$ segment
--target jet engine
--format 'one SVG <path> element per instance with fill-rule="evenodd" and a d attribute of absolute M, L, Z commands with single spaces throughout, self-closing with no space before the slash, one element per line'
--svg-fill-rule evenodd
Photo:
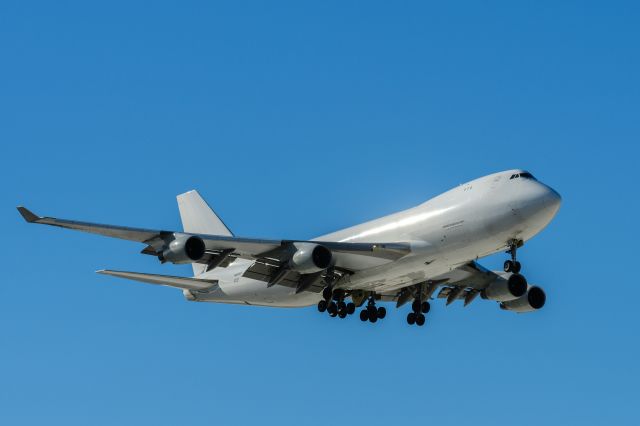
<path fill-rule="evenodd" d="M 530 286 L 527 291 L 526 294 L 514 300 L 506 301 L 500 304 L 500 308 L 520 313 L 531 312 L 539 309 L 543 307 L 546 300 L 546 296 L 544 292 L 540 287 L 534 286 Z"/>
<path fill-rule="evenodd" d="M 524 276 L 517 274 L 511 274 L 508 278 L 500 277 L 491 283 L 481 294 L 482 298 L 502 302 L 510 301 L 522 297 L 527 291 L 527 282 Z"/>
<path fill-rule="evenodd" d="M 195 263 L 203 257 L 205 253 L 205 244 L 203 240 L 197 236 L 181 235 L 176 235 L 174 239 L 166 246 L 163 251 L 158 257 L 161 262 L 170 262 L 176 264 L 182 264 Z"/>
<path fill-rule="evenodd" d="M 296 250 L 290 260 L 289 265 L 290 269 L 302 274 L 309 274 L 318 272 L 329 268 L 333 263 L 333 256 L 331 251 L 327 248 L 321 245 L 312 243 L 296 243 L 294 246 Z"/>

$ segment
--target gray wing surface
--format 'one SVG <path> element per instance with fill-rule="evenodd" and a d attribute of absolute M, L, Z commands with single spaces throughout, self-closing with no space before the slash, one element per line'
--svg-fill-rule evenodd
<path fill-rule="evenodd" d="M 297 242 L 307 242 L 324 245 L 335 254 L 338 266 L 345 266 L 340 263 L 346 263 L 350 269 L 354 269 L 354 262 L 349 260 L 349 256 L 367 256 L 389 261 L 397 259 L 410 253 L 410 244 L 401 242 L 395 243 L 353 243 L 294 240 L 273 240 L 214 235 L 197 234 L 164 230 L 155 230 L 93 223 L 39 216 L 24 207 L 20 206 L 18 210 L 25 220 L 30 223 L 44 224 L 63 228 L 70 229 L 147 244 L 141 253 L 155 255 L 166 243 L 166 239 L 173 235 L 196 235 L 204 241 L 207 255 L 198 262 L 218 266 L 225 266 L 236 258 L 241 258 L 253 260 L 262 260 L 266 263 L 271 264 L 281 262 L 289 252 L 291 244 Z"/>

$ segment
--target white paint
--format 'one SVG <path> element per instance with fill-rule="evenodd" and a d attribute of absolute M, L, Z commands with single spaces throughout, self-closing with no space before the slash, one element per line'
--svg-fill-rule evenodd
<path fill-rule="evenodd" d="M 513 174 L 520 174 L 523 170 L 511 170 L 483 177 L 459 186 L 413 208 L 316 238 L 319 241 L 366 242 L 384 243 L 393 242 L 411 242 L 412 253 L 394 262 L 357 255 L 341 257 L 344 266 L 358 271 L 338 284 L 339 287 L 383 292 L 415 284 L 440 275 L 462 264 L 505 250 L 510 240 L 529 240 L 547 226 L 556 214 L 561 204 L 561 196 L 548 186 L 536 180 L 522 178 L 510 179 Z M 276 285 L 268 288 L 265 282 L 239 277 L 253 262 L 239 259 L 227 268 L 219 268 L 197 277 L 219 280 L 219 288 L 214 293 L 199 295 L 198 299 L 204 301 L 286 307 L 310 306 L 321 299 L 321 294 L 305 292 L 295 295 L 292 288 Z"/>

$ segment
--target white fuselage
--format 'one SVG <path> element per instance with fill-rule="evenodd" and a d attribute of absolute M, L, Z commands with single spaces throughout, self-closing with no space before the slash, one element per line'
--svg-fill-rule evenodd
<path fill-rule="evenodd" d="M 547 226 L 559 209 L 561 199 L 557 192 L 533 178 L 510 178 L 523 172 L 519 170 L 511 170 L 479 178 L 448 191 L 416 207 L 319 237 L 317 241 L 363 242 L 409 242 L 412 253 L 396 261 L 358 255 L 343 256 L 340 266 L 357 271 L 339 281 L 336 286 L 380 292 L 387 292 L 434 278 L 470 261 L 505 250 L 511 240 L 527 241 Z M 220 287 L 212 293 L 199 296 L 198 300 L 205 301 L 288 307 L 308 306 L 317 303 L 322 297 L 319 293 L 307 292 L 295 294 L 295 289 L 277 285 L 268 288 L 266 282 L 242 277 L 243 273 L 253 262 L 239 259 L 226 268 L 218 268 L 197 278 L 217 279 Z"/>

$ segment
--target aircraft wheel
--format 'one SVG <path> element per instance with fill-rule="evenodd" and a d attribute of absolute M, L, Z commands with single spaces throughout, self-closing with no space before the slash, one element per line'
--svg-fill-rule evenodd
<path fill-rule="evenodd" d="M 407 316 L 407 322 L 409 325 L 413 325 L 416 321 L 416 315 L 414 312 L 410 312 Z"/>
<path fill-rule="evenodd" d="M 504 262 L 503 270 L 508 273 L 514 271 L 514 262 L 510 260 L 508 260 Z"/>
<path fill-rule="evenodd" d="M 429 312 L 430 310 L 430 303 L 426 301 L 421 304 L 421 312 L 425 314 Z"/>
<path fill-rule="evenodd" d="M 325 312 L 327 309 L 327 303 L 325 300 L 321 300 L 318 304 L 318 306 L 317 307 L 319 312 Z"/>
<path fill-rule="evenodd" d="M 384 319 L 386 315 L 386 308 L 381 306 L 377 308 L 377 317 L 380 319 Z"/>
<path fill-rule="evenodd" d="M 354 303 L 348 303 L 347 306 L 347 313 L 350 315 L 354 314 L 356 308 Z"/>
<path fill-rule="evenodd" d="M 513 272 L 516 274 L 520 273 L 521 269 L 521 263 L 517 261 L 516 260 L 513 264 Z"/>
<path fill-rule="evenodd" d="M 329 311 L 329 316 L 332 317 L 336 317 L 338 315 L 337 311 Z"/>
<path fill-rule="evenodd" d="M 412 306 L 412 310 L 417 313 L 420 312 L 421 308 L 421 304 L 420 303 L 417 299 L 413 301 Z"/>
<path fill-rule="evenodd" d="M 378 318 L 377 311 L 378 310 L 374 307 L 376 306 L 370 306 L 367 308 L 369 319 L 372 322 L 376 322 Z"/>
<path fill-rule="evenodd" d="M 330 302 L 332 303 L 329 303 L 327 310 L 331 315 L 335 317 L 337 315 L 338 311 L 338 310 L 337 306 L 335 302 Z"/>
<path fill-rule="evenodd" d="M 346 318 L 347 314 L 347 312 L 345 311 L 340 311 L 338 315 L 341 319 L 342 319 Z"/>
<path fill-rule="evenodd" d="M 364 309 L 360 311 L 360 317 L 361 321 L 365 322 L 366 321 L 369 319 L 368 311 L 365 309 Z"/>
<path fill-rule="evenodd" d="M 415 321 L 416 325 L 421 326 L 423 326 L 425 323 L 425 316 L 422 314 L 418 314 L 415 319 Z"/>
<path fill-rule="evenodd" d="M 332 292 L 331 288 L 327 287 L 325 287 L 323 291 L 323 298 L 328 301 L 332 299 Z"/>

